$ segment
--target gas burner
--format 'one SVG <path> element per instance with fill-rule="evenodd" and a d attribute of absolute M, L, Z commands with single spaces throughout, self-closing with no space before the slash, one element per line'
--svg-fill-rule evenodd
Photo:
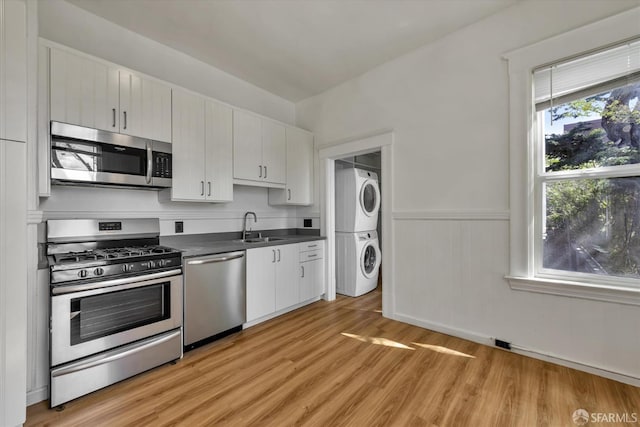
<path fill-rule="evenodd" d="M 87 262 L 102 260 L 106 258 L 105 256 L 99 253 L 92 251 L 84 251 L 82 252 L 72 252 L 64 254 L 57 254 L 54 259 L 56 264 L 63 264 Z"/>
<path fill-rule="evenodd" d="M 154 245 L 155 246 L 138 246 L 113 248 L 97 249 L 78 252 L 71 252 L 54 255 L 54 262 L 56 265 L 67 264 L 92 263 L 96 261 L 107 260 L 123 260 L 131 258 L 175 253 L 176 250 L 166 247 Z"/>
<path fill-rule="evenodd" d="M 83 220 L 50 220 L 48 224 L 48 239 L 47 252 L 49 256 L 50 274 L 50 282 L 53 287 L 71 283 L 104 280 L 134 276 L 139 276 L 181 268 L 182 263 L 181 252 L 171 248 L 159 245 L 159 225 L 157 220 L 133 220 L 111 221 Z"/>

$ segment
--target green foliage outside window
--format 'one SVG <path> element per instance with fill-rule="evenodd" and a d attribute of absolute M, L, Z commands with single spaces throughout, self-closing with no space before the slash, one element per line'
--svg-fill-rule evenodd
<path fill-rule="evenodd" d="M 640 176 L 613 178 L 573 178 L 547 182 L 545 186 L 546 216 L 544 234 L 544 267 L 572 271 L 630 277 L 640 277 Z M 553 120 L 572 118 L 579 122 L 561 134 L 551 134 L 545 136 L 545 168 L 547 172 L 597 168 L 640 163 L 640 84 L 632 84 L 590 97 L 577 100 L 554 108 L 549 112 Z M 594 121 L 594 114 L 599 117 Z"/>

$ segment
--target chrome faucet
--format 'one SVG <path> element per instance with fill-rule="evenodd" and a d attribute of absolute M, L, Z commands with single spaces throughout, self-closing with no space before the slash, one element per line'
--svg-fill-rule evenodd
<path fill-rule="evenodd" d="M 247 230 L 247 218 L 249 215 L 253 215 L 255 224 L 257 221 L 257 217 L 255 213 L 250 211 L 245 213 L 244 218 L 243 230 L 242 239 L 245 240 L 247 235 L 247 234 L 251 232 L 251 231 L 250 227 L 248 232 Z"/>

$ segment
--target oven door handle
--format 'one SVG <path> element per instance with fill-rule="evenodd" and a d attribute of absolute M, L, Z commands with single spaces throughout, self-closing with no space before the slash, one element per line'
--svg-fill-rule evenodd
<path fill-rule="evenodd" d="M 104 281 L 79 285 L 61 286 L 54 287 L 52 290 L 52 295 L 59 295 L 83 291 L 107 288 L 120 285 L 124 285 L 133 283 L 140 282 L 140 287 L 149 286 L 146 282 L 150 280 L 179 275 L 183 273 L 180 268 L 167 271 L 149 274 L 144 275 Z"/>
<path fill-rule="evenodd" d="M 104 355 L 93 358 L 86 361 L 81 361 L 59 369 L 52 370 L 52 377 L 58 377 L 115 361 L 129 356 L 172 339 L 181 334 L 180 330 L 175 331 L 162 337 L 155 337 L 152 339 L 143 341 L 136 344 L 124 351 L 119 350 L 115 350 Z"/>
<path fill-rule="evenodd" d="M 152 179 L 153 165 L 153 160 L 152 143 L 149 141 L 146 142 L 147 162 L 147 167 L 146 180 L 147 184 L 151 184 Z"/>

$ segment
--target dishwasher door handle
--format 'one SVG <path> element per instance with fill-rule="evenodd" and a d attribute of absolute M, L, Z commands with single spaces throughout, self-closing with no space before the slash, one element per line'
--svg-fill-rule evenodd
<path fill-rule="evenodd" d="M 203 260 L 198 260 L 188 261 L 187 264 L 190 265 L 199 265 L 206 264 L 223 262 L 241 258 L 245 256 L 245 254 L 239 254 L 237 255 L 220 257 L 218 258 L 214 258 Z"/>

